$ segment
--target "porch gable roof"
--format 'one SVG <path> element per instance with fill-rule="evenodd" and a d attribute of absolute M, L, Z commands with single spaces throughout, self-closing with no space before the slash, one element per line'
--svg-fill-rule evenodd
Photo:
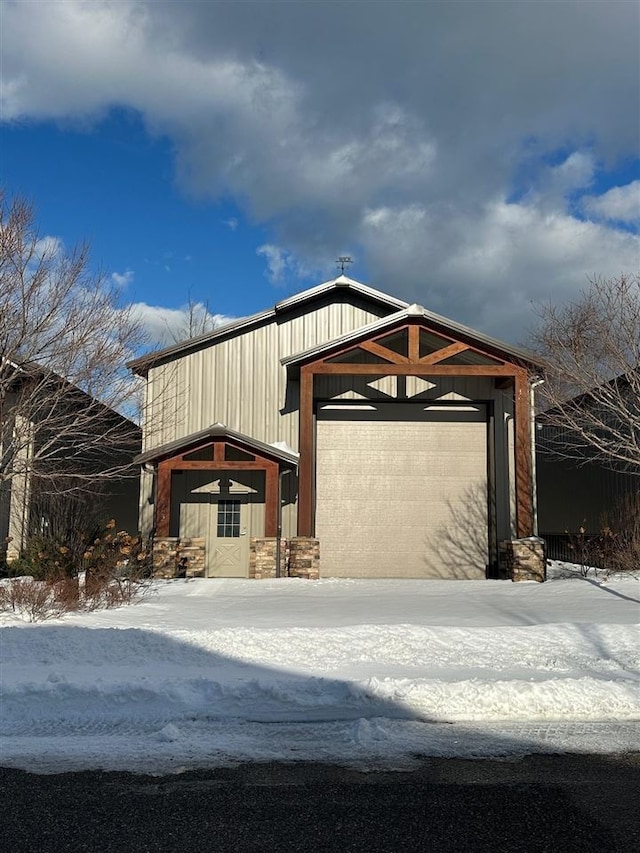
<path fill-rule="evenodd" d="M 272 458 L 282 463 L 288 468 L 295 468 L 298 464 L 299 454 L 291 449 L 287 450 L 280 446 L 266 443 L 231 429 L 220 423 L 216 423 L 205 429 L 191 434 L 139 454 L 133 461 L 136 465 L 152 462 L 181 453 L 190 448 L 199 446 L 210 438 L 225 438 L 243 445 L 253 450 L 259 455 Z"/>

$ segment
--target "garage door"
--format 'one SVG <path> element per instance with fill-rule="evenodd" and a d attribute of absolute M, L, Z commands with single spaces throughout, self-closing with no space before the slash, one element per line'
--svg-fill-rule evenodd
<path fill-rule="evenodd" d="M 320 540 L 321 575 L 341 577 L 403 577 L 468 578 L 484 577 L 488 550 L 487 493 L 487 414 L 485 405 L 365 404 L 320 404 L 317 415 L 316 494 L 316 534 Z"/>

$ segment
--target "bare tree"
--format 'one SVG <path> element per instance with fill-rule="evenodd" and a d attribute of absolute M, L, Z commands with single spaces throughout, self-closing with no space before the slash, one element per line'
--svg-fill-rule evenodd
<path fill-rule="evenodd" d="M 140 437 L 138 427 L 121 414 L 134 409 L 135 386 L 124 365 L 142 343 L 141 330 L 128 309 L 119 305 L 119 295 L 104 275 L 91 272 L 86 244 L 67 252 L 56 239 L 41 236 L 36 228 L 33 208 L 20 197 L 9 201 L 1 196 L 0 209 L 0 485 L 4 490 L 19 475 L 24 483 L 36 479 L 40 493 L 89 492 L 105 480 L 120 477 L 131 468 L 131 460 Z"/>
<path fill-rule="evenodd" d="M 177 343 L 205 335 L 215 330 L 220 324 L 219 320 L 210 310 L 209 301 L 200 302 L 195 300 L 189 295 L 188 301 L 184 307 L 184 323 L 178 327 L 173 329 L 167 324 L 167 330 L 173 342 Z"/>
<path fill-rule="evenodd" d="M 640 475 L 640 275 L 622 275 L 612 278 L 595 277 L 576 301 L 561 306 L 545 305 L 539 308 L 540 325 L 532 334 L 533 345 L 545 358 L 548 364 L 547 378 L 541 388 L 539 397 L 545 404 L 540 420 L 544 425 L 543 446 L 558 455 L 581 462 L 597 462 L 607 467 Z"/>

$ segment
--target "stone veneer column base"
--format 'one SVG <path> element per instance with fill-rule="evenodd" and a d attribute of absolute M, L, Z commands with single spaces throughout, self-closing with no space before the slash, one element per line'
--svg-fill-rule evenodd
<path fill-rule="evenodd" d="M 250 542 L 250 552 L 249 577 L 257 580 L 288 576 L 288 544 L 286 539 L 280 539 L 280 574 L 276 572 L 277 552 L 277 537 L 254 538 Z"/>
<path fill-rule="evenodd" d="M 546 557 L 544 540 L 536 537 L 530 537 L 522 539 L 507 540 L 500 543 L 500 559 L 501 567 L 508 578 L 515 582 L 522 581 L 529 581 L 544 582 L 546 578 Z"/>
<path fill-rule="evenodd" d="M 312 537 L 295 537 L 289 540 L 289 576 L 315 580 L 319 579 L 320 567 L 320 561 L 319 540 Z"/>
<path fill-rule="evenodd" d="M 205 541 L 203 537 L 179 539 L 178 537 L 154 537 L 152 551 L 153 576 L 157 578 L 198 577 L 204 577 L 205 571 Z M 179 561 L 185 557 L 187 562 L 183 572 L 178 567 Z"/>
<path fill-rule="evenodd" d="M 178 537 L 154 537 L 152 547 L 152 558 L 153 576 L 157 578 L 171 578 L 175 577 L 177 562 L 177 555 Z"/>

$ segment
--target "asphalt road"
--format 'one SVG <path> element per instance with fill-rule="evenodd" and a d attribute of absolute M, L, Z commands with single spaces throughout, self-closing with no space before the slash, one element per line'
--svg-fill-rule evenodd
<path fill-rule="evenodd" d="M 292 852 L 378 853 L 382 851 L 485 851 L 493 853 L 629 853 L 640 849 L 638 808 L 640 789 L 640 754 L 617 756 L 536 756 L 507 761 L 424 759 L 414 771 L 366 773 L 323 765 L 251 765 L 157 777 L 118 773 L 87 772 L 55 775 L 35 775 L 12 769 L 0 770 L 0 837 L 3 849 L 14 853 L 61 853 L 65 851 L 116 851 L 198 853 Z"/>

